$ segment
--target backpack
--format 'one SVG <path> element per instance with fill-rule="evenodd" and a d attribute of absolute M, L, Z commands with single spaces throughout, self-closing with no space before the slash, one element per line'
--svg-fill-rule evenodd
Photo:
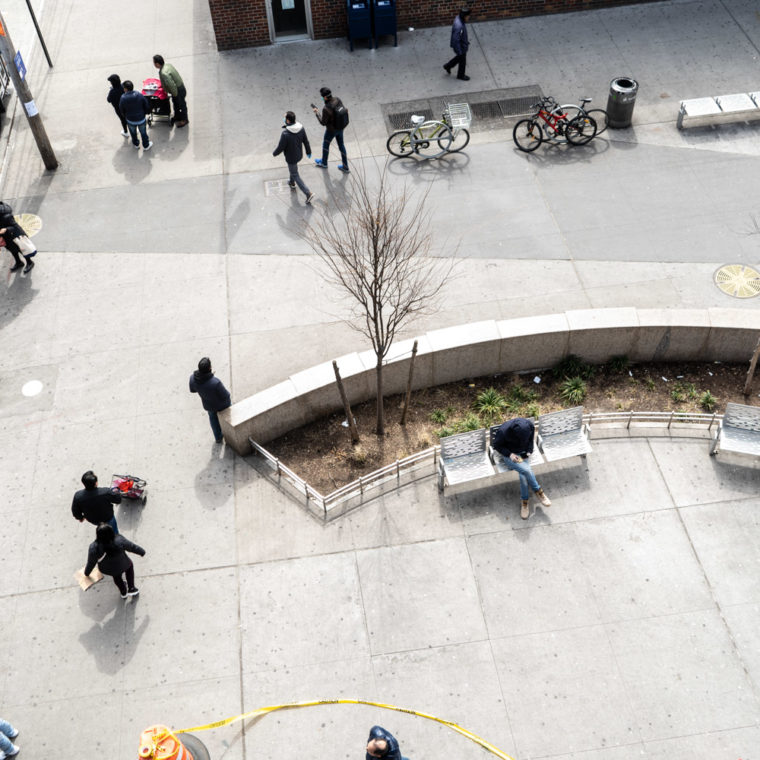
<path fill-rule="evenodd" d="M 348 110 L 344 105 L 340 99 L 336 98 L 336 104 L 332 107 L 333 125 L 335 130 L 343 130 L 349 125 L 349 115 Z"/>

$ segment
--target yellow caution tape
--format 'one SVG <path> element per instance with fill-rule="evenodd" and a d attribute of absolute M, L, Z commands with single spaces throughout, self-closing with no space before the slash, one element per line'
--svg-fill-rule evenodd
<path fill-rule="evenodd" d="M 450 721 L 410 709 L 372 701 L 348 699 L 337 699 L 333 700 L 320 700 L 295 702 L 259 708 L 236 716 L 199 726 L 174 731 L 175 734 L 204 731 L 229 725 L 238 721 L 279 710 L 321 705 L 340 704 L 366 705 L 405 713 L 431 720 L 446 726 L 469 739 L 503 760 L 514 760 L 513 758 L 485 740 L 464 728 Z"/>

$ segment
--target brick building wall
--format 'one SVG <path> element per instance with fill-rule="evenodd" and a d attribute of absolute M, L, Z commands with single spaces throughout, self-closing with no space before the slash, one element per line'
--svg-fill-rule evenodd
<path fill-rule="evenodd" d="M 265 0 L 208 0 L 219 50 L 224 50 L 270 43 L 265 6 Z M 653 2 L 657 0 L 477 0 L 470 21 L 479 21 L 618 6 L 640 2 Z M 397 0 L 398 28 L 449 25 L 461 4 L 453 0 L 431 0 L 421 3 L 417 0 Z M 345 36 L 347 32 L 345 0 L 311 0 L 311 12 L 314 37 L 320 39 Z"/>

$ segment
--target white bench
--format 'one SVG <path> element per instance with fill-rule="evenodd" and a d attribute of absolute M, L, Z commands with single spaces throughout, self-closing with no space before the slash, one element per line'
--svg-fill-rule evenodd
<path fill-rule="evenodd" d="M 751 406 L 730 402 L 726 406 L 723 419 L 719 422 L 709 455 L 716 455 L 721 449 L 742 454 L 760 456 L 760 407 Z"/>
<path fill-rule="evenodd" d="M 501 454 L 493 448 L 493 438 L 501 425 L 495 425 L 487 429 L 479 429 L 441 438 L 441 449 L 438 464 L 438 489 L 443 492 L 445 486 L 486 479 L 512 471 L 507 465 Z M 538 428 L 537 445 L 528 460 L 533 468 L 548 462 L 570 457 L 579 456 L 585 459 L 587 453 L 592 451 L 589 441 L 590 428 L 583 422 L 583 406 L 538 416 Z"/>
<path fill-rule="evenodd" d="M 444 480 L 450 485 L 491 477 L 496 472 L 490 461 L 485 429 L 479 429 L 441 438 L 440 443 L 441 447 L 438 465 L 438 487 L 441 492 L 444 488 Z"/>
<path fill-rule="evenodd" d="M 730 121 L 743 120 L 760 116 L 760 92 L 751 92 L 749 93 L 737 93 L 713 97 L 706 97 L 680 101 L 677 128 L 683 129 L 685 118 L 703 120 L 719 119 L 723 121 Z"/>
<path fill-rule="evenodd" d="M 590 432 L 589 426 L 583 422 L 583 406 L 577 406 L 572 408 L 542 415 L 538 419 L 538 447 L 548 463 L 569 457 L 580 456 L 583 460 L 592 450 L 589 440 Z"/>

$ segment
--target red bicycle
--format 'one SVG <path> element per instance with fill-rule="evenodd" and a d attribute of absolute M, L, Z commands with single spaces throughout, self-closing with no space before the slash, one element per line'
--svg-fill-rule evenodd
<path fill-rule="evenodd" d="M 524 152 L 531 152 L 537 149 L 544 140 L 563 140 L 572 145 L 585 145 L 597 134 L 597 123 L 585 109 L 586 103 L 590 102 L 591 98 L 582 98 L 579 106 L 560 106 L 553 97 L 544 97 L 540 103 L 534 105 L 535 114 L 518 122 L 513 129 L 513 138 L 517 147 Z M 577 109 L 577 115 L 569 114 L 570 109 Z"/>

